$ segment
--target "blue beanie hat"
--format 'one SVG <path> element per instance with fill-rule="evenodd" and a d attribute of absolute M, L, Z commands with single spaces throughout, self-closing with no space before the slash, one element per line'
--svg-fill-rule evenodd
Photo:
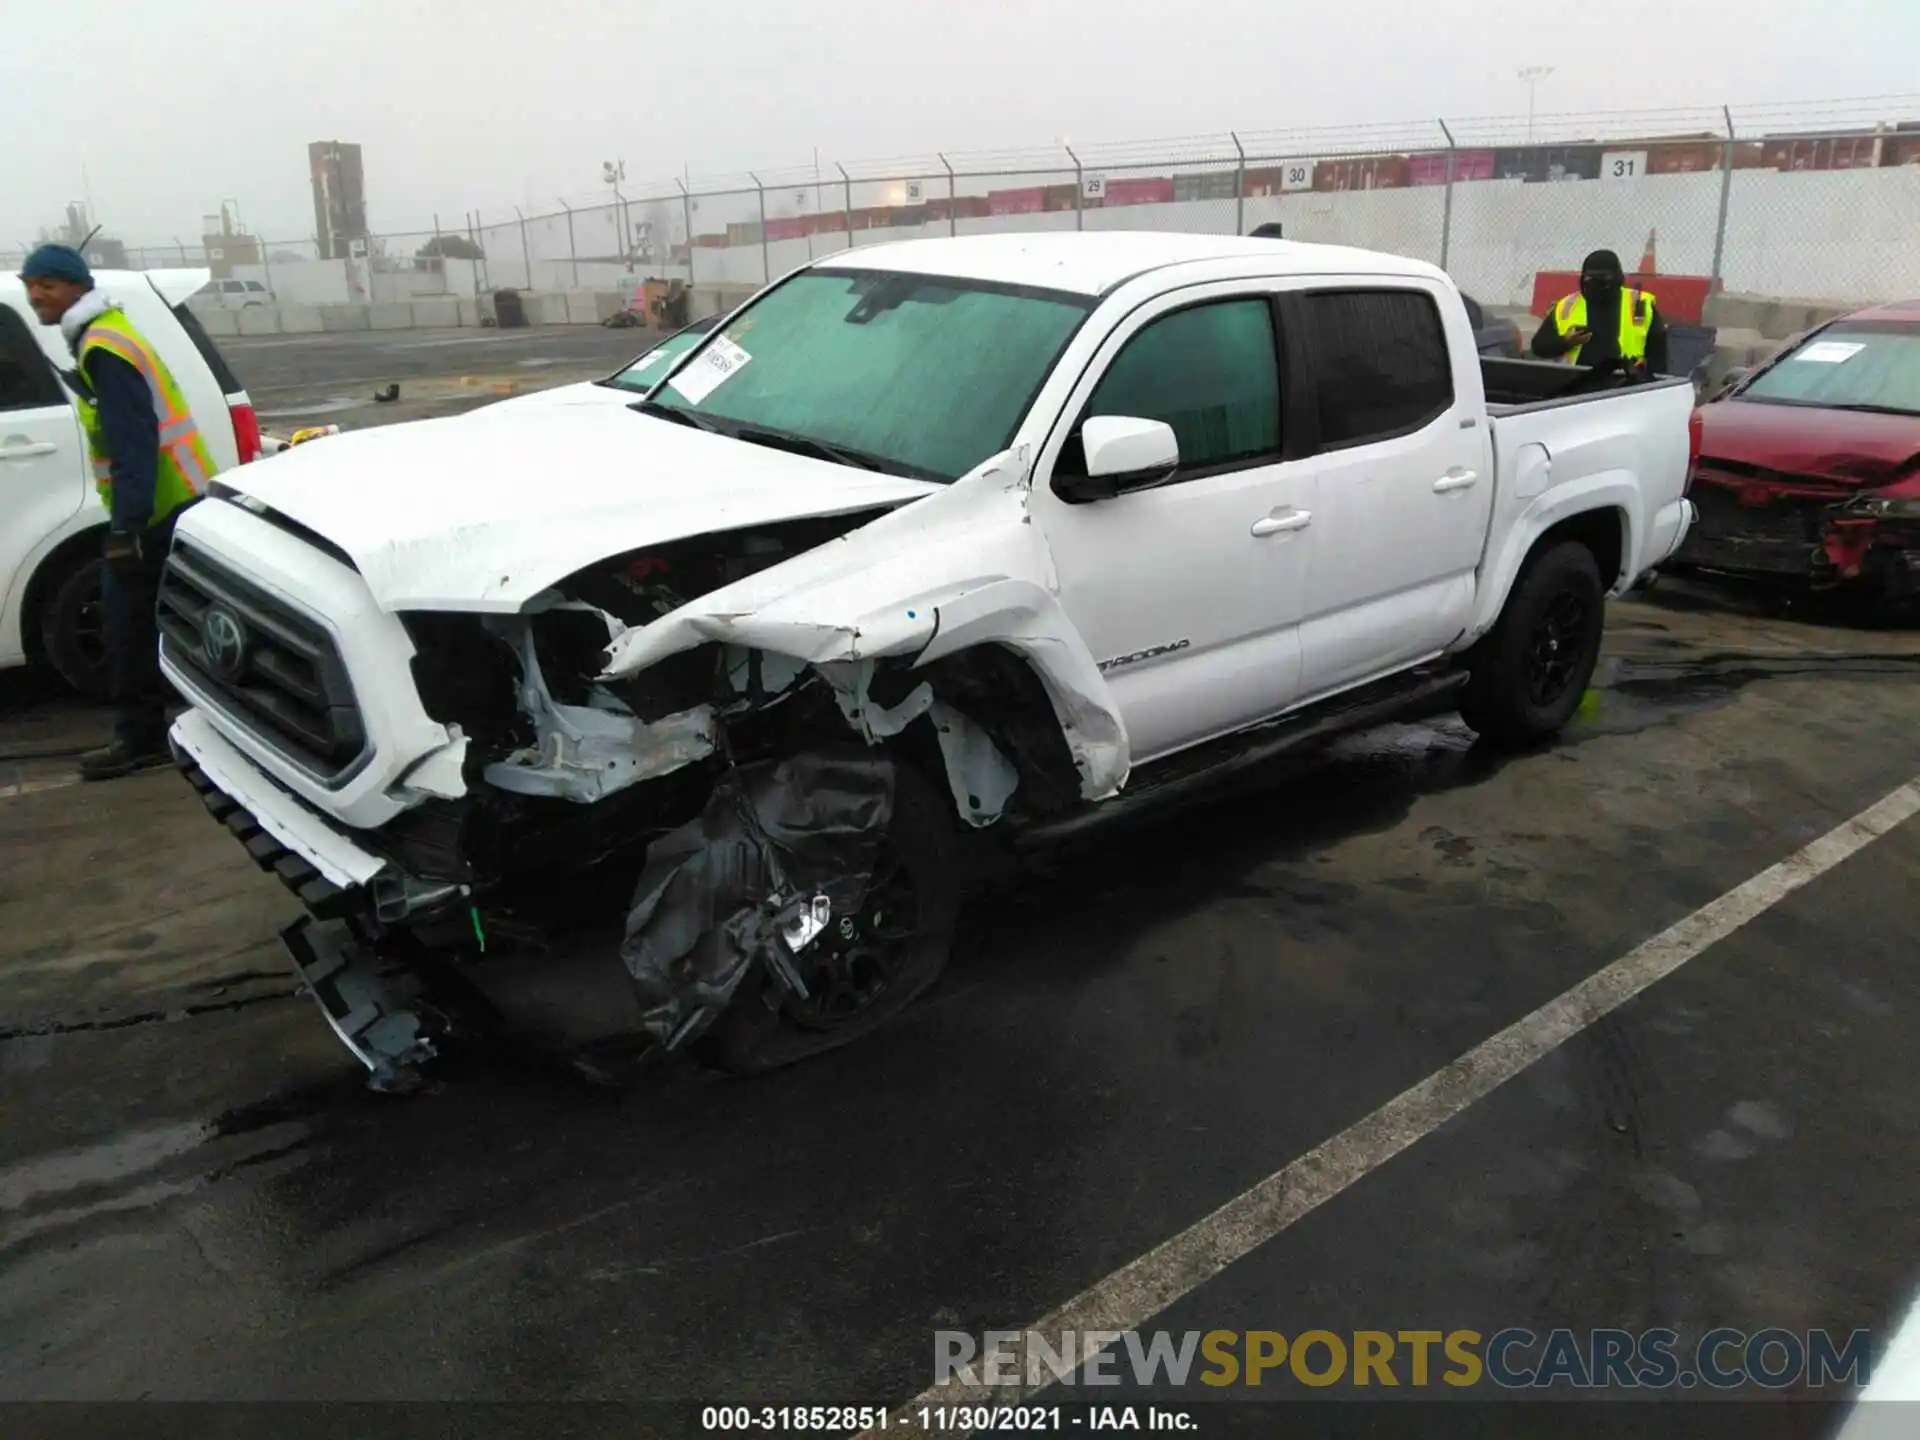
<path fill-rule="evenodd" d="M 92 282 L 92 273 L 86 260 L 79 251 L 67 245 L 49 243 L 40 245 L 29 254 L 19 274 L 21 281 L 36 278 L 62 280 L 84 285 Z"/>

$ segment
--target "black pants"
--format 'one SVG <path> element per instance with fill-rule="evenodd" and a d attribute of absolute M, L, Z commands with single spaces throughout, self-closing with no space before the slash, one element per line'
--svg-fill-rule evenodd
<path fill-rule="evenodd" d="M 115 711 L 114 734 L 120 745 L 139 750 L 157 749 L 165 744 L 168 689 L 159 667 L 156 616 L 157 592 L 179 511 L 143 533 L 141 556 L 107 564 L 103 578 L 103 619 L 112 698 Z"/>

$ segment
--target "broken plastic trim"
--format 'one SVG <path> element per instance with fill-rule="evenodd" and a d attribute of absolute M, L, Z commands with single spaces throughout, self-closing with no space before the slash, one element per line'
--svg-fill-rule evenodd
<path fill-rule="evenodd" d="M 711 705 L 701 705 L 651 723 L 642 722 L 609 693 L 595 688 L 590 706 L 563 704 L 552 695 L 541 669 L 529 620 L 521 615 L 494 622 L 517 651 L 522 672 L 519 687 L 520 708 L 535 725 L 536 743 L 485 766 L 484 779 L 499 789 L 525 795 L 551 796 L 589 805 L 631 785 L 672 772 L 711 755 L 715 747 L 715 716 Z"/>
<path fill-rule="evenodd" d="M 418 980 L 403 968 L 380 964 L 379 958 L 357 945 L 343 920 L 319 921 L 305 916 L 279 932 L 288 955 L 337 1037 L 369 1071 L 369 1088 L 393 1093 L 413 1089 L 418 1083 L 417 1066 L 437 1054 L 434 1044 L 413 1004 L 418 997 Z"/>
<path fill-rule="evenodd" d="M 851 726 L 870 744 L 899 734 L 913 720 L 925 714 L 934 727 L 947 779 L 961 817 L 974 828 L 991 825 L 999 819 L 1020 781 L 1017 769 L 981 727 L 936 696 L 930 684 L 924 681 L 892 708 L 875 705 L 869 692 L 876 662 L 868 661 L 833 663 L 817 666 L 833 688 L 839 707 Z"/>

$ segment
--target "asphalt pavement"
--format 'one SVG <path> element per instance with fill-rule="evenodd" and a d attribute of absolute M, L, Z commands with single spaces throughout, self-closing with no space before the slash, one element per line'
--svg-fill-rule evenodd
<path fill-rule="evenodd" d="M 0 1106 L 0 1398 L 23 1399 L 429 1400 L 900 1404 L 931 1384 L 935 1333 L 1026 1326 L 1179 1236 L 1226 1246 L 1211 1215 L 1293 1166 L 1345 1177 L 1319 1204 L 1172 1281 L 1137 1313 L 1171 1332 L 1625 1329 L 1890 1331 L 1917 1283 L 1920 978 L 1910 962 L 1920 923 L 1920 820 L 1895 822 L 1692 952 L 1683 966 L 1556 1042 L 1494 1090 L 1355 1163 L 1350 1138 L 1382 1106 L 1783 862 L 1915 779 L 1920 636 L 1848 629 L 1761 601 L 1669 584 L 1614 608 L 1594 701 L 1558 744 L 1515 758 L 1490 754 L 1445 716 L 1345 739 L 1317 764 L 1287 761 L 1214 803 L 1038 856 L 973 897 L 948 975 L 890 1031 L 815 1063 L 747 1082 L 665 1064 L 610 1093 L 509 1055 L 468 1062 L 408 1100 L 376 1096 L 288 976 L 273 936 L 294 910 L 171 773 L 70 788 L 54 752 L 98 723 L 55 696 L 14 695 L 0 735 Z M 1292 1390 L 1174 1395 L 1207 1434 L 1280 1434 L 1254 1396 L 1328 1397 Z M 1827 1434 L 1829 1416 L 1790 1405 L 1742 1433 Z M 654 1434 L 698 1431 L 692 1407 L 654 1420 Z"/>
<path fill-rule="evenodd" d="M 461 413 L 501 397 L 606 376 L 659 341 L 664 332 L 596 326 L 543 326 L 518 329 L 409 330 L 223 339 L 216 342 L 255 403 L 264 428 L 277 433 L 322 423 L 358 428 Z M 397 402 L 376 402 L 374 394 L 397 382 L 401 391 Z"/>

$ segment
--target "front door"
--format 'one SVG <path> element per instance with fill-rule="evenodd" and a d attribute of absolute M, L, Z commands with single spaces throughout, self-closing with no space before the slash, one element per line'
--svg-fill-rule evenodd
<path fill-rule="evenodd" d="M 88 500 L 90 470 L 77 417 L 51 366 L 19 312 L 0 301 L 0 518 L 0 600 L 17 607 L 31 561 Z M 0 635 L 0 664 L 17 662 L 23 653 L 16 635 Z M 32 624 L 35 617 L 21 616 L 21 624 Z"/>
<path fill-rule="evenodd" d="M 1057 566 L 1062 605 L 1102 668 L 1124 718 L 1136 765 L 1284 710 L 1298 690 L 1300 660 L 1298 626 L 1304 602 L 1314 503 L 1312 478 L 1288 460 L 1283 431 L 1282 368 L 1273 296 L 1263 281 L 1240 281 L 1195 288 L 1142 307 L 1108 338 L 1068 405 L 1074 434 L 1089 415 L 1121 415 L 1165 421 L 1180 444 L 1180 468 L 1168 481 L 1091 503 L 1069 504 L 1050 488 L 1056 454 L 1042 463 L 1034 485 L 1034 510 Z"/>

